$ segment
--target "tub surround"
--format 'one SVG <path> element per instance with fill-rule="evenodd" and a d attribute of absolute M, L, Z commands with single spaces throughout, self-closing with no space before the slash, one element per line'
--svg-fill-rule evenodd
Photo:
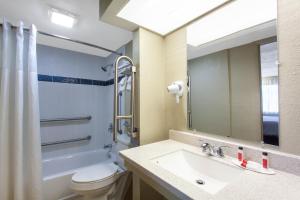
<path fill-rule="evenodd" d="M 204 191 L 197 186 L 156 165 L 151 160 L 156 157 L 183 149 L 196 154 L 203 154 L 201 148 L 194 146 L 196 142 L 191 145 L 185 143 L 192 139 L 183 135 L 192 133 L 182 133 L 181 143 L 175 140 L 180 140 L 180 132 L 170 131 L 170 137 L 171 139 L 126 150 L 120 152 L 121 156 L 125 159 L 125 164 L 128 169 L 132 171 L 134 179 L 133 184 L 135 199 L 139 199 L 139 180 L 141 179 L 169 199 L 212 199 L 216 200 L 233 199 L 239 200 L 242 196 L 245 199 L 254 199 L 267 200 L 271 199 L 275 200 L 290 199 L 295 199 L 299 198 L 300 184 L 300 177 L 283 171 L 276 170 L 276 175 L 267 175 L 245 170 L 241 174 L 238 178 L 231 182 L 214 195 Z M 199 146 L 201 137 L 197 134 L 196 140 Z M 189 138 L 184 141 L 182 138 Z"/>
<path fill-rule="evenodd" d="M 92 139 L 88 141 L 43 147 L 42 152 L 43 159 L 49 159 L 81 152 L 86 152 L 103 148 L 104 145 L 111 143 L 111 137 L 107 130 L 112 118 L 108 115 L 112 112 L 112 100 L 113 84 L 110 80 L 109 73 L 102 71 L 100 67 L 111 63 L 108 57 L 106 58 L 43 45 L 37 45 L 37 51 L 38 77 L 40 114 L 40 118 L 44 119 L 59 118 L 64 118 L 80 116 L 92 116 L 91 120 L 82 122 L 41 124 L 41 141 L 45 143 L 72 139 L 81 138 L 91 135 Z"/>

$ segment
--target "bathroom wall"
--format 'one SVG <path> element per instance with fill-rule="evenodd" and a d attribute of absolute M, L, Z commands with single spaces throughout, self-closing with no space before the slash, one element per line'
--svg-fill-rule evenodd
<path fill-rule="evenodd" d="M 137 94 L 137 103 L 138 107 L 136 116 L 139 119 L 137 123 L 140 130 L 140 144 L 145 144 L 162 140 L 168 138 L 168 129 L 175 129 L 184 130 L 187 122 L 186 106 L 186 90 L 178 105 L 173 95 L 168 94 L 166 89 L 168 85 L 177 80 L 182 80 L 186 83 L 187 58 L 186 43 L 186 29 L 181 29 L 165 37 L 163 37 L 157 34 L 142 28 L 140 28 L 134 33 L 133 46 L 133 58 L 138 67 L 137 70 L 138 74 L 137 79 L 138 83 Z"/>
<path fill-rule="evenodd" d="M 113 96 L 112 83 L 108 83 L 109 78 L 109 74 L 102 71 L 100 67 L 112 61 L 110 57 L 105 58 L 41 45 L 38 45 L 37 50 L 39 81 L 40 111 L 40 115 L 42 119 L 71 117 L 85 116 L 92 115 L 92 120 L 84 122 L 78 122 L 59 124 L 41 124 L 41 138 L 42 142 L 50 142 L 76 138 L 91 135 L 92 139 L 87 141 L 43 147 L 43 158 L 46 158 L 95 149 L 99 148 L 103 148 L 103 145 L 111 141 L 111 135 L 107 129 L 112 117 L 112 102 Z M 78 78 L 84 79 L 79 82 Z M 99 80 L 93 82 L 90 80 Z"/>
<path fill-rule="evenodd" d="M 241 46 L 233 48 L 229 50 L 230 81 L 231 97 L 231 136 L 234 138 L 244 139 L 247 140 L 261 142 L 261 131 L 262 127 L 261 116 L 260 75 L 259 45 L 255 43 L 250 44 Z"/>
<path fill-rule="evenodd" d="M 228 51 L 224 50 L 216 53 L 193 59 L 188 61 L 189 71 L 191 82 L 191 92 L 192 124 L 192 128 L 202 132 L 213 133 L 224 136 L 231 136 L 230 97 L 230 85 L 229 87 L 230 79 L 228 61 Z"/>
<path fill-rule="evenodd" d="M 165 90 L 159 89 L 165 87 L 165 77 L 164 54 L 164 39 L 160 36 L 152 32 L 146 30 L 141 27 L 138 32 L 138 43 L 137 43 L 139 51 L 137 51 L 139 56 L 135 55 L 135 61 L 138 62 L 139 89 L 138 94 L 139 92 L 139 111 L 138 109 L 140 136 L 140 143 L 141 145 L 153 142 L 160 140 L 167 139 L 168 136 L 166 126 L 166 119 L 165 115 L 166 107 L 164 100 L 165 100 Z"/>
<path fill-rule="evenodd" d="M 280 149 L 287 152 L 294 153 L 300 155 L 300 99 L 300 32 L 300 0 L 278 0 L 278 36 L 279 58 L 280 65 L 279 68 L 279 101 L 280 123 Z"/>
<path fill-rule="evenodd" d="M 174 81 L 179 80 L 184 81 L 185 85 L 187 81 L 187 58 L 186 35 L 186 28 L 182 28 L 164 37 L 165 51 L 165 66 L 166 70 L 165 73 L 165 77 L 166 81 L 164 87 L 165 88 Z M 187 91 L 185 87 L 184 93 L 180 100 L 180 102 L 178 105 L 175 101 L 175 97 L 167 92 L 165 101 L 166 109 L 166 118 L 167 130 L 172 129 L 182 130 L 186 129 L 187 125 Z"/>
<path fill-rule="evenodd" d="M 221 51 L 194 59 L 188 61 L 189 68 L 189 72 L 191 79 L 191 96 L 192 118 L 192 128 L 202 132 L 209 133 L 247 140 L 261 142 L 261 122 L 260 81 L 260 64 L 259 43 L 252 43 Z"/>

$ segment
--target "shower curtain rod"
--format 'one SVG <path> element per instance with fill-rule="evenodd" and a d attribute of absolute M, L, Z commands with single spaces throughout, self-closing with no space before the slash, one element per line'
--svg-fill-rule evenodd
<path fill-rule="evenodd" d="M 52 37 L 64 40 L 69 41 L 80 44 L 88 46 L 99 49 L 112 53 L 122 56 L 122 53 L 116 52 L 118 51 L 111 50 L 107 48 L 92 44 L 78 40 L 72 39 L 67 37 L 54 34 L 47 33 L 42 31 L 37 31 L 38 33 L 43 35 Z M 29 31 L 29 29 L 28 28 L 24 28 L 25 31 Z M 0 24 L 1 28 L 3 25 L 1 22 Z M 16 26 L 12 26 L 13 28 L 17 28 Z"/>

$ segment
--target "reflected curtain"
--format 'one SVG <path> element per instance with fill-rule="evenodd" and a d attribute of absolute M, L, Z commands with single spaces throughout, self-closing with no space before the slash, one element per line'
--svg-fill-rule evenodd
<path fill-rule="evenodd" d="M 2 37 L 1 44 L 0 86 L 0 200 L 38 200 L 42 199 L 41 184 L 41 152 L 38 91 L 36 49 L 36 29 L 33 24 L 28 32 L 23 32 L 23 23 L 16 29 L 4 20 L 0 35 Z"/>
<path fill-rule="evenodd" d="M 270 77 L 264 77 L 262 80 L 262 91 L 263 109 L 263 113 L 266 114 L 277 114 L 278 112 L 278 76 L 274 76 Z"/>

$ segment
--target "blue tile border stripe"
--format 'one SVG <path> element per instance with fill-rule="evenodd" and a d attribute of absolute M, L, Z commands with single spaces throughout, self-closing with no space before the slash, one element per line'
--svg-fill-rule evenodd
<path fill-rule="evenodd" d="M 53 76 L 53 82 L 64 83 L 80 84 L 80 80 L 79 78 L 65 77 L 57 76 Z"/>
<path fill-rule="evenodd" d="M 113 85 L 114 83 L 114 79 L 110 79 L 105 81 L 99 80 L 86 79 L 70 77 L 56 76 L 46 75 L 42 74 L 38 74 L 38 81 L 47 82 L 65 83 L 72 84 L 92 85 L 102 86 L 106 86 Z M 118 82 L 119 81 L 124 77 L 119 77 L 119 78 Z"/>
<path fill-rule="evenodd" d="M 38 74 L 38 81 L 53 82 L 53 77 L 48 75 L 46 75 Z"/>

